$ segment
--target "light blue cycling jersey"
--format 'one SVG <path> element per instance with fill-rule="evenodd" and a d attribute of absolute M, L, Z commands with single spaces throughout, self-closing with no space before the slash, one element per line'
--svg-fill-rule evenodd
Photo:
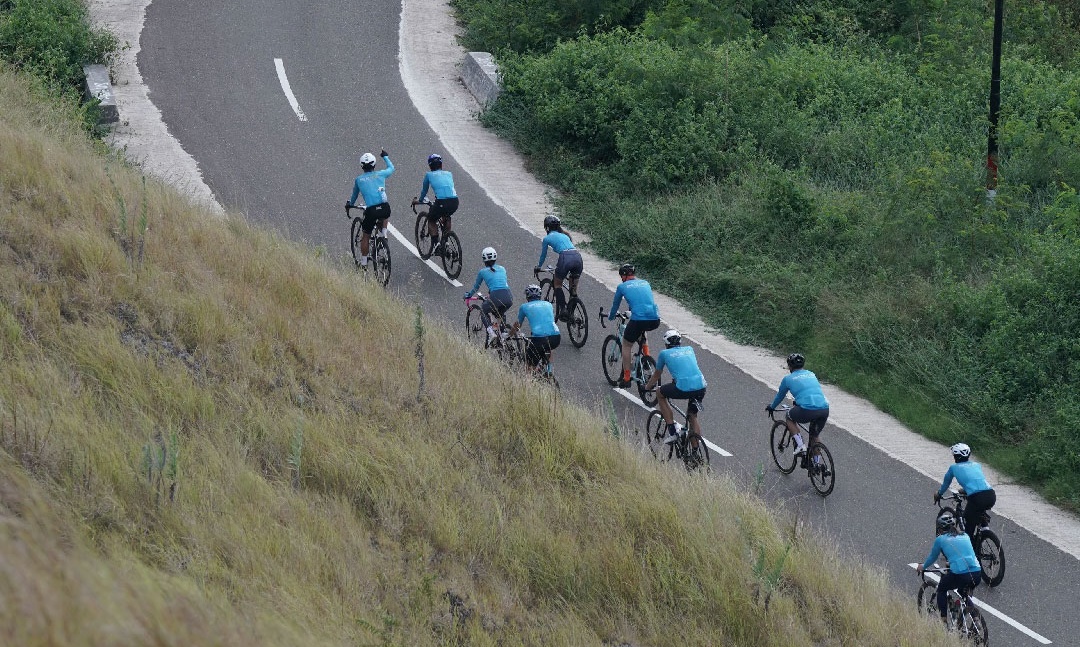
<path fill-rule="evenodd" d="M 479 270 L 472 289 L 466 295 L 466 299 L 476 293 L 482 283 L 486 283 L 489 292 L 493 292 L 499 289 L 509 289 L 506 270 L 502 265 L 495 264 L 490 268 L 484 267 Z"/>
<path fill-rule="evenodd" d="M 631 312 L 630 320 L 634 321 L 649 320 L 659 320 L 658 308 L 655 303 L 650 284 L 644 280 L 635 278 L 623 282 L 617 287 L 608 317 L 609 321 L 614 320 L 621 302 L 624 297 Z"/>
<path fill-rule="evenodd" d="M 430 171 L 425 174 L 419 198 L 423 200 L 426 196 L 430 186 L 436 199 L 440 199 L 457 198 L 452 175 L 449 171 L 441 170 Z"/>
<path fill-rule="evenodd" d="M 549 247 L 557 254 L 559 254 L 566 250 L 575 249 L 571 239 L 567 234 L 558 231 L 554 231 L 547 234 L 542 240 L 542 251 L 537 266 L 542 267 Z"/>
<path fill-rule="evenodd" d="M 678 390 L 685 392 L 691 392 L 706 388 L 707 383 L 698 366 L 695 353 L 692 347 L 686 346 L 678 346 L 660 351 L 656 359 L 656 372 L 662 371 L 666 366 Z"/>
<path fill-rule="evenodd" d="M 385 190 L 385 179 L 393 173 L 394 166 L 388 156 L 382 156 L 387 168 L 363 173 L 356 178 L 349 204 L 355 204 L 357 197 L 362 194 L 366 206 L 370 207 L 387 202 Z"/>
<path fill-rule="evenodd" d="M 942 495 L 946 492 L 954 477 L 968 496 L 983 491 L 990 490 L 991 487 L 985 478 L 980 463 L 967 461 L 969 462 L 956 463 L 949 468 L 944 477 L 943 482 L 938 494 Z"/>
<path fill-rule="evenodd" d="M 944 554 L 949 563 L 949 571 L 955 574 L 961 574 L 979 572 L 981 568 L 974 551 L 970 539 L 965 532 L 954 535 L 949 533 L 936 536 L 929 555 L 923 565 L 924 569 L 930 568 L 939 555 Z"/>
<path fill-rule="evenodd" d="M 547 301 L 539 299 L 524 303 L 519 307 L 517 320 L 519 324 L 527 319 L 529 324 L 531 336 L 542 337 L 560 334 L 555 321 L 553 305 Z"/>
<path fill-rule="evenodd" d="M 829 408 L 829 403 L 823 393 L 819 382 L 814 373 L 805 369 L 800 369 L 790 373 L 782 379 L 778 392 L 770 406 L 775 409 L 782 401 L 789 390 L 796 404 L 803 409 L 810 410 L 820 410 Z"/>

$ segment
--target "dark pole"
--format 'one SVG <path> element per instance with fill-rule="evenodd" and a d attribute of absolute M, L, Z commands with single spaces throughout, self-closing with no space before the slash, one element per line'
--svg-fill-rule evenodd
<path fill-rule="evenodd" d="M 988 176 L 987 181 L 987 191 L 995 191 L 997 186 L 997 174 L 998 148 L 997 135 L 1000 105 L 1000 82 L 1001 72 L 1000 68 L 1003 15 L 1003 0 L 995 0 L 995 7 L 991 80 L 989 104 L 989 121 L 987 163 Z"/>

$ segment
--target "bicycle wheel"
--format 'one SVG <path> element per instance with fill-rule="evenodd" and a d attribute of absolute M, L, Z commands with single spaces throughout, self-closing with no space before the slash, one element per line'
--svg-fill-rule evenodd
<path fill-rule="evenodd" d="M 462 250 L 460 240 L 456 233 L 452 231 L 444 235 L 442 242 L 442 264 L 446 274 L 449 279 L 455 279 L 460 275 L 462 268 Z"/>
<path fill-rule="evenodd" d="M 832 492 L 835 484 L 835 469 L 831 454 L 826 446 L 818 442 L 815 447 L 813 453 L 822 460 L 819 462 L 815 461 L 813 455 L 810 459 L 808 472 L 814 489 L 822 496 L 826 496 Z"/>
<path fill-rule="evenodd" d="M 687 470 L 692 472 L 700 468 L 709 469 L 710 463 L 710 455 L 708 447 L 703 437 L 693 432 L 688 432 L 687 438 L 685 439 L 686 453 L 684 460 Z M 693 446 L 695 439 L 697 442 L 697 447 Z"/>
<path fill-rule="evenodd" d="M 468 307 L 465 324 L 468 340 L 483 347 L 487 348 L 487 338 L 486 329 L 482 322 L 481 307 L 475 304 L 473 304 Z"/>
<path fill-rule="evenodd" d="M 519 337 L 510 337 L 502 341 L 499 351 L 499 358 L 512 370 L 518 370 L 524 365 L 524 341 Z"/>
<path fill-rule="evenodd" d="M 989 644 L 988 635 L 988 631 L 985 620 L 983 616 L 974 603 L 965 605 L 965 609 L 962 615 L 962 623 L 960 629 L 961 635 L 972 641 L 973 645 L 984 647 Z"/>
<path fill-rule="evenodd" d="M 566 324 L 569 337 L 571 342 L 575 348 L 580 348 L 584 346 L 588 337 L 589 327 L 588 318 L 584 304 L 579 298 L 572 297 L 567 304 L 567 319 Z"/>
<path fill-rule="evenodd" d="M 657 402 L 657 393 L 655 389 L 650 391 L 645 389 L 644 386 L 652 376 L 655 370 L 655 360 L 649 355 L 642 354 L 640 357 L 640 379 L 642 380 L 638 385 L 638 389 L 639 397 L 646 406 L 651 407 L 655 407 Z M 656 386 L 659 387 L 659 382 Z"/>
<path fill-rule="evenodd" d="M 380 285 L 387 286 L 391 272 L 391 259 L 389 246 L 385 237 L 378 236 L 374 238 L 374 252 L 372 261 L 374 265 L 375 277 L 377 281 Z"/>
<path fill-rule="evenodd" d="M 614 387 L 618 385 L 619 380 L 621 376 L 622 348 L 620 339 L 615 335 L 608 335 L 605 339 L 602 345 L 602 364 L 605 377 L 610 386 Z"/>
<path fill-rule="evenodd" d="M 653 410 L 648 414 L 645 433 L 646 437 L 646 442 L 652 455 L 659 460 L 668 460 L 673 450 L 673 445 L 662 443 L 666 435 L 666 424 L 661 414 L 658 410 Z"/>
<path fill-rule="evenodd" d="M 789 474 L 794 471 L 797 459 L 794 453 L 794 441 L 786 426 L 785 421 L 775 421 L 770 434 L 770 443 L 771 453 L 775 463 L 782 473 Z"/>
<path fill-rule="evenodd" d="M 417 249 L 421 259 L 425 260 L 429 259 L 432 253 L 433 240 L 428 231 L 427 224 L 428 221 L 426 212 L 420 212 L 417 216 L 414 231 L 414 238 Z"/>
<path fill-rule="evenodd" d="M 350 248 L 356 267 L 360 267 L 361 263 L 362 218 L 353 218 L 351 228 Z"/>
<path fill-rule="evenodd" d="M 924 581 L 917 594 L 917 604 L 919 610 L 933 617 L 939 617 L 940 613 L 936 605 L 936 597 L 937 585 L 932 582 L 924 580 Z"/>
<path fill-rule="evenodd" d="M 976 554 L 982 570 L 982 578 L 991 587 L 996 587 L 1002 582 L 1005 572 L 1005 552 L 997 535 L 991 530 L 985 529 L 979 531 L 976 542 Z"/>

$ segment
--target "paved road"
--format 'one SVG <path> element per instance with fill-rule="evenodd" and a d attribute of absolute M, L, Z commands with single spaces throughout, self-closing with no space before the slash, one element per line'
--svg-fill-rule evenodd
<path fill-rule="evenodd" d="M 387 185 L 394 213 L 391 222 L 403 232 L 411 231 L 413 217 L 407 201 L 419 191 L 427 153 L 443 150 L 436 135 L 414 108 L 398 77 L 398 3 L 386 2 L 380 11 L 337 0 L 319 3 L 274 0 L 253 11 L 242 3 L 156 0 L 147 10 L 138 65 L 170 131 L 198 162 L 217 199 L 228 208 L 242 210 L 254 221 L 340 254 L 347 254 L 348 225 L 342 208 L 357 170 L 359 153 L 386 147 L 398 169 Z M 706 436 L 734 457 L 714 457 L 714 468 L 756 485 L 767 498 L 781 503 L 801 520 L 810 519 L 840 550 L 879 565 L 900 588 L 913 594 L 917 584 L 908 563 L 922 560 L 930 542 L 933 512 L 931 480 L 853 436 L 830 426 L 825 437 L 838 462 L 838 485 L 827 500 L 811 492 L 805 477 L 781 475 L 772 467 L 764 438 L 769 426 L 762 409 L 773 391 L 713 355 L 698 353 L 710 386 L 705 417 Z M 980 589 L 978 598 L 1058 645 L 1080 644 L 1075 608 L 1080 572 L 1078 561 L 1006 520 L 994 522 L 1008 550 L 1009 568 L 1004 585 L 995 590 Z M 454 223 L 468 255 L 461 281 L 471 284 L 481 247 L 489 244 L 498 248 L 519 301 L 539 251 L 539 240 L 494 204 L 449 155 L 446 166 L 454 171 L 463 208 Z M 600 373 L 599 354 L 604 331 L 593 324 L 588 344 L 579 351 L 566 345 L 557 352 L 557 372 L 567 394 L 598 410 L 611 401 L 625 429 L 642 428 L 646 412 L 606 387 Z M 421 298 L 427 311 L 456 327 L 462 319 L 461 288 L 450 284 L 393 242 L 394 266 L 391 289 Z M 1025 645 L 1039 642 L 995 617 L 988 618 L 996 645 Z M 610 306 L 611 290 L 586 277 L 579 289 L 592 312 Z M 305 120 L 301 120 L 286 98 L 274 61 L 279 58 Z"/>

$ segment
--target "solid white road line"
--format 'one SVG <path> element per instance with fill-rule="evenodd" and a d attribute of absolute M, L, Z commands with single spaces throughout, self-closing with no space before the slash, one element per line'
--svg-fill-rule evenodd
<path fill-rule="evenodd" d="M 275 57 L 274 61 L 279 81 L 286 97 L 293 110 L 296 114 L 301 122 L 307 122 L 307 117 L 301 109 L 292 91 L 284 69 L 283 60 Z"/>
<path fill-rule="evenodd" d="M 1050 640 L 1033 631 L 986 603 L 973 596 L 972 597 L 973 602 L 987 612 L 1005 622 L 1019 631 L 1027 635 L 1040 643 L 1045 645 L 1052 644 Z M 941 579 L 936 573 L 927 573 L 926 576 L 937 583 Z M 920 565 L 912 562 L 909 566 L 915 569 Z"/>
<path fill-rule="evenodd" d="M 419 259 L 421 258 L 417 248 L 400 232 L 392 224 L 387 224 L 387 228 L 394 237 L 415 256 Z M 455 279 L 450 279 L 443 270 L 432 259 L 426 259 L 425 263 L 440 276 L 456 287 L 463 287 L 463 284 Z"/>
<path fill-rule="evenodd" d="M 646 411 L 650 411 L 654 408 L 645 405 L 641 399 L 624 389 L 614 387 L 612 390 L 626 398 Z M 703 439 L 707 446 L 714 452 L 724 457 L 733 457 L 733 454 L 716 445 L 707 439 Z"/>

